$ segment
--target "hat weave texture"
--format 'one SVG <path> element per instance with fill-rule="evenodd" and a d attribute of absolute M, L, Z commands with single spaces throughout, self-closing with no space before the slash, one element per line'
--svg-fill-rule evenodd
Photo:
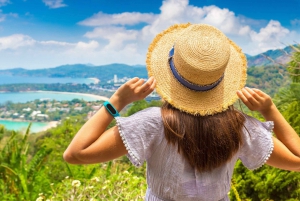
<path fill-rule="evenodd" d="M 212 26 L 204 24 L 188 24 L 177 24 L 170 27 L 156 36 L 148 48 L 146 63 L 149 76 L 154 76 L 157 82 L 156 87 L 157 93 L 166 101 L 179 110 L 195 115 L 212 115 L 224 111 L 238 99 L 236 91 L 242 89 L 246 82 L 246 76 L 247 62 L 245 56 L 237 45 L 229 39 L 219 30 Z M 194 91 L 182 85 L 172 73 L 169 62 L 169 52 L 174 46 L 174 54 L 171 58 L 178 73 L 182 78 L 188 82 L 198 86 L 204 86 L 211 85 L 221 78 L 222 80 L 217 86 L 212 89 L 205 91 Z"/>

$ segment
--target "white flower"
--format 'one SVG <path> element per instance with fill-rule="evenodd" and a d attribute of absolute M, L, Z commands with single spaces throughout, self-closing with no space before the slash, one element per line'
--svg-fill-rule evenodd
<path fill-rule="evenodd" d="M 66 176 L 65 179 L 68 179 L 69 177 L 70 176 Z"/>
<path fill-rule="evenodd" d="M 42 201 L 43 199 L 43 197 L 39 197 L 35 200 L 38 201 Z"/>
<path fill-rule="evenodd" d="M 91 189 L 95 188 L 93 187 L 95 186 L 89 186 L 86 188 Z"/>
<path fill-rule="evenodd" d="M 72 182 L 72 186 L 77 187 L 79 187 L 81 184 L 82 183 L 78 180 L 73 180 Z"/>
<path fill-rule="evenodd" d="M 90 180 L 93 181 L 99 182 L 101 180 L 97 177 L 95 177 Z"/>

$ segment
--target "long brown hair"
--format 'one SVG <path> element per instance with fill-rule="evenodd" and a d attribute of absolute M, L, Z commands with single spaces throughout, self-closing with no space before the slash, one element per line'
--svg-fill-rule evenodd
<path fill-rule="evenodd" d="M 237 151 L 242 143 L 242 139 L 241 135 L 245 117 L 232 106 L 230 106 L 228 110 L 214 115 L 206 116 L 195 116 L 178 110 L 168 103 L 166 101 L 162 107 L 162 120 L 163 118 L 165 136 L 168 142 L 177 146 L 178 146 L 178 152 L 183 154 L 192 167 L 196 168 L 199 172 L 210 171 L 215 168 L 219 167 L 230 159 Z"/>

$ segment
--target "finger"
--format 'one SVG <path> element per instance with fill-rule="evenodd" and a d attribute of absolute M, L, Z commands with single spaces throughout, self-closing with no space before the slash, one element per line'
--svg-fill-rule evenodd
<path fill-rule="evenodd" d="M 156 80 L 154 79 L 150 87 L 145 91 L 143 92 L 147 95 L 146 96 L 153 92 L 155 88 L 156 84 Z"/>
<path fill-rule="evenodd" d="M 151 77 L 147 80 L 146 84 L 145 82 L 142 86 L 141 85 L 138 91 L 144 92 L 148 90 L 151 86 L 153 83 L 154 79 L 155 78 Z"/>
<path fill-rule="evenodd" d="M 237 90 L 237 94 L 238 96 L 242 101 L 248 108 L 252 107 L 252 106 L 249 102 L 247 98 L 244 96 L 243 92 L 239 90 L 238 92 Z"/>
<path fill-rule="evenodd" d="M 261 97 L 266 98 L 268 95 L 260 90 L 255 88 L 252 90 L 254 91 Z"/>
<path fill-rule="evenodd" d="M 126 82 L 129 84 L 133 84 L 140 80 L 138 77 L 135 77 L 133 78 Z"/>
<path fill-rule="evenodd" d="M 243 94 L 247 99 L 249 103 L 253 106 L 254 106 L 258 104 L 260 103 L 252 96 L 250 89 L 249 91 L 245 88 L 242 89 Z"/>
<path fill-rule="evenodd" d="M 142 85 L 145 81 L 144 79 L 139 79 L 139 80 L 132 84 L 132 88 L 136 88 Z"/>
<path fill-rule="evenodd" d="M 256 101 L 261 102 L 263 99 L 255 90 L 248 87 L 246 87 L 244 88 L 248 91 L 249 95 L 250 93 L 251 95 Z"/>

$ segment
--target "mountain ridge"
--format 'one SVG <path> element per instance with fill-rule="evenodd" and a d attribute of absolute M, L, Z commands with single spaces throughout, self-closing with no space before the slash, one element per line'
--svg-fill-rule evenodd
<path fill-rule="evenodd" d="M 97 66 L 90 64 L 71 64 L 61 65 L 56 67 L 39 69 L 34 69 L 16 68 L 10 69 L 0 70 L 0 74 L 10 74 L 16 76 L 43 77 L 61 77 L 82 78 L 86 78 L 95 77 L 99 79 L 104 82 L 113 79 L 114 75 L 120 78 L 123 77 L 135 77 L 147 78 L 148 74 L 145 65 L 130 65 L 118 63 L 111 63 L 113 64 L 101 65 Z M 288 46 L 283 49 L 269 50 L 263 53 L 253 56 L 246 54 L 249 69 L 250 68 L 260 66 L 265 66 L 274 65 L 274 62 L 280 63 L 284 64 L 288 62 L 290 58 L 290 54 L 294 51 L 292 47 Z M 270 61 L 272 60 L 275 62 Z"/>

